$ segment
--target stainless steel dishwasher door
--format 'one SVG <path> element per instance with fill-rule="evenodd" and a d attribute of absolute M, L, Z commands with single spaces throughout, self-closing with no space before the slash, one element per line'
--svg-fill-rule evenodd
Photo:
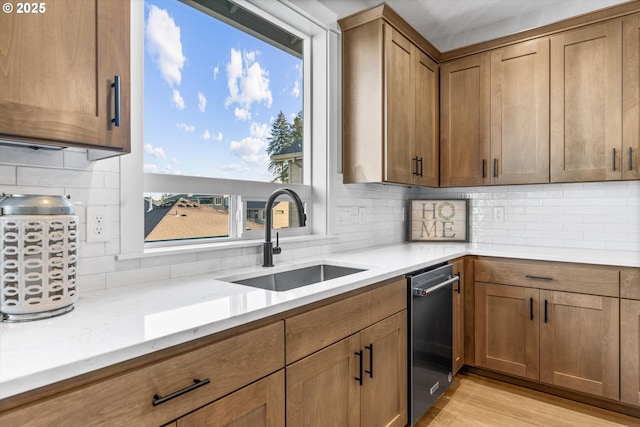
<path fill-rule="evenodd" d="M 409 299 L 411 312 L 409 318 L 409 358 L 409 393 L 410 397 L 409 418 L 411 425 L 420 419 L 449 386 L 452 380 L 452 346 L 453 284 L 460 279 L 453 275 L 452 265 L 443 265 L 431 270 L 419 272 L 407 276 L 409 281 Z"/>

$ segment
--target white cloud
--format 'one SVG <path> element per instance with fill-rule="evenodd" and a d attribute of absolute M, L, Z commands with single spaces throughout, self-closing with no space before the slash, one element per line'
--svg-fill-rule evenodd
<path fill-rule="evenodd" d="M 156 158 L 160 158 L 167 161 L 167 157 L 162 147 L 155 147 L 151 144 L 148 143 L 144 145 L 144 152 Z"/>
<path fill-rule="evenodd" d="M 185 103 L 183 98 L 178 90 L 174 89 L 173 92 L 172 97 L 172 101 L 175 107 L 179 110 L 183 110 L 185 107 Z"/>
<path fill-rule="evenodd" d="M 269 161 L 269 156 L 265 153 L 266 143 L 264 140 L 250 136 L 238 141 L 231 141 L 230 148 L 231 153 L 242 159 L 246 163 L 252 166 L 267 165 Z"/>
<path fill-rule="evenodd" d="M 269 125 L 265 123 L 261 124 L 255 122 L 251 124 L 250 129 L 250 135 L 252 136 L 266 141 L 266 140 L 270 135 L 270 129 Z"/>
<path fill-rule="evenodd" d="M 181 84 L 181 72 L 186 58 L 183 56 L 180 31 L 180 27 L 176 25 L 174 20 L 165 9 L 161 9 L 151 4 L 146 29 L 146 47 L 153 60 L 158 67 L 164 79 L 170 87 Z"/>
<path fill-rule="evenodd" d="M 176 157 L 172 157 L 171 160 L 172 163 L 174 164 L 178 164 L 180 163 L 178 159 Z"/>
<path fill-rule="evenodd" d="M 240 120 L 247 120 L 251 119 L 251 113 L 249 109 L 239 108 L 241 107 L 236 107 L 234 113 L 236 118 Z"/>
<path fill-rule="evenodd" d="M 213 76 L 214 80 L 216 80 L 219 72 L 219 65 L 216 65 L 213 70 Z"/>
<path fill-rule="evenodd" d="M 294 84 L 294 86 L 290 94 L 296 98 L 298 98 L 300 94 L 300 85 L 299 81 L 295 81 Z"/>
<path fill-rule="evenodd" d="M 239 173 L 241 173 L 249 171 L 251 169 L 247 166 L 238 164 L 229 164 L 225 165 L 222 165 L 218 168 L 224 171 L 231 171 Z"/>
<path fill-rule="evenodd" d="M 198 92 L 198 107 L 201 112 L 205 112 L 206 108 L 207 100 L 205 96 L 202 92 Z"/>
<path fill-rule="evenodd" d="M 159 173 L 159 169 L 157 165 L 153 164 L 144 164 L 144 172 L 147 173 Z"/>
<path fill-rule="evenodd" d="M 272 101 L 272 95 L 269 85 L 268 72 L 259 65 L 255 58 L 260 54 L 256 51 L 244 52 L 244 55 L 238 50 L 231 48 L 231 58 L 227 66 L 227 79 L 229 94 L 224 104 L 227 108 L 233 104 L 238 104 L 235 110 L 235 115 L 238 120 L 249 120 L 251 117 L 251 107 L 253 103 L 263 103 L 270 108 Z"/>
<path fill-rule="evenodd" d="M 193 132 L 195 131 L 195 127 L 193 125 L 189 125 L 183 122 L 181 122 L 176 124 L 176 126 L 180 129 L 185 131 L 186 132 Z"/>
<path fill-rule="evenodd" d="M 246 137 L 239 141 L 231 141 L 230 148 L 231 153 L 242 159 L 247 164 L 254 166 L 259 166 L 267 165 L 269 161 L 269 157 L 266 151 L 267 143 L 267 139 L 270 134 L 270 129 L 268 124 L 262 123 L 262 124 L 254 122 L 250 126 L 250 136 Z"/>
<path fill-rule="evenodd" d="M 216 135 L 212 135 L 209 131 L 210 130 L 206 130 L 202 135 L 202 139 L 207 140 L 214 139 L 212 140 L 218 141 L 222 141 L 223 137 L 223 134 L 220 132 L 219 131 Z"/>

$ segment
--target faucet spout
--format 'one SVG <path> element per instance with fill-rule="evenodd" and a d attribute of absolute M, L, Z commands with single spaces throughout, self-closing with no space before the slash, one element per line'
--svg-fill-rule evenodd
<path fill-rule="evenodd" d="M 287 195 L 292 199 L 296 206 L 298 217 L 299 226 L 306 226 L 306 215 L 304 211 L 304 206 L 298 194 L 288 188 L 281 188 L 274 191 L 268 198 L 265 209 L 265 240 L 263 244 L 263 267 L 273 267 L 273 258 L 274 248 L 271 239 L 271 230 L 273 222 L 273 216 L 272 211 L 276 198 L 281 195 Z"/>

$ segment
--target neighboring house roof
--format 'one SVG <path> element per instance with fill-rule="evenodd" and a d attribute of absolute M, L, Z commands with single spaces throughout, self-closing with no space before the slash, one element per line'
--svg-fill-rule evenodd
<path fill-rule="evenodd" d="M 302 155 L 303 148 L 302 147 L 302 141 L 300 140 L 295 142 L 294 142 L 290 145 L 282 150 L 278 151 L 280 152 L 273 153 L 271 157 L 275 157 L 294 154 L 298 154 Z M 287 156 L 285 157 L 289 157 L 291 156 Z"/>
<path fill-rule="evenodd" d="M 229 221 L 228 212 L 201 206 L 189 200 L 180 198 L 171 207 L 155 208 L 147 213 L 148 203 L 145 204 L 145 240 L 150 241 L 186 239 L 191 238 L 220 237 L 228 235 Z M 252 221 L 247 221 L 247 229 L 262 229 L 263 226 Z M 162 217 L 157 220 L 158 215 Z M 153 211 L 160 211 L 158 214 Z M 149 226 L 146 225 L 149 220 Z"/>
<path fill-rule="evenodd" d="M 150 211 L 150 201 L 145 199 L 144 204 L 144 233 L 145 239 L 157 225 L 172 207 L 172 206 L 159 207 L 155 205 L 151 205 L 152 209 Z"/>

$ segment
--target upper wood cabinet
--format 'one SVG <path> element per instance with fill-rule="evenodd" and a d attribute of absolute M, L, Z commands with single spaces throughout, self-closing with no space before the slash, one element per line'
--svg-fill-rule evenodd
<path fill-rule="evenodd" d="M 490 95 L 491 111 L 490 142 L 491 184 L 512 184 L 549 183 L 549 40 L 545 38 L 528 42 L 521 43 L 491 52 L 491 91 Z"/>
<path fill-rule="evenodd" d="M 348 183 L 383 182 L 412 185 L 438 186 L 438 66 L 419 47 L 396 27 L 407 26 L 386 6 L 374 9 L 381 14 L 374 19 L 367 15 L 362 18 L 352 16 L 339 21 L 343 31 L 342 36 L 342 110 L 343 182 Z"/>
<path fill-rule="evenodd" d="M 20 14 L 0 13 L 0 139 L 68 147 L 73 146 L 106 149 L 122 152 L 130 152 L 129 96 L 130 90 L 130 2 L 126 0 L 97 0 L 93 1 L 58 0 L 41 4 L 46 8 L 42 13 Z M 116 106 L 119 102 L 119 127 L 111 121 L 116 118 Z M 119 77 L 119 97 L 116 93 L 115 76 Z"/>
<path fill-rule="evenodd" d="M 620 166 L 622 179 L 640 179 L 640 158 L 638 153 L 640 149 L 640 14 L 636 14 L 623 19 L 623 88 L 622 92 L 623 112 L 623 129 L 621 159 Z"/>
<path fill-rule="evenodd" d="M 600 181 L 621 178 L 622 124 L 622 29 L 620 19 L 558 34 L 551 38 L 551 182 Z"/>
<path fill-rule="evenodd" d="M 443 64 L 441 71 L 441 186 L 458 186 L 502 184 L 549 183 L 549 40 L 545 38 L 467 57 Z"/>
<path fill-rule="evenodd" d="M 490 183 L 488 172 L 489 147 L 490 81 L 489 75 L 490 59 L 489 54 L 484 53 L 441 64 L 440 117 L 440 182 L 442 187 L 459 186 L 486 185 Z"/>

